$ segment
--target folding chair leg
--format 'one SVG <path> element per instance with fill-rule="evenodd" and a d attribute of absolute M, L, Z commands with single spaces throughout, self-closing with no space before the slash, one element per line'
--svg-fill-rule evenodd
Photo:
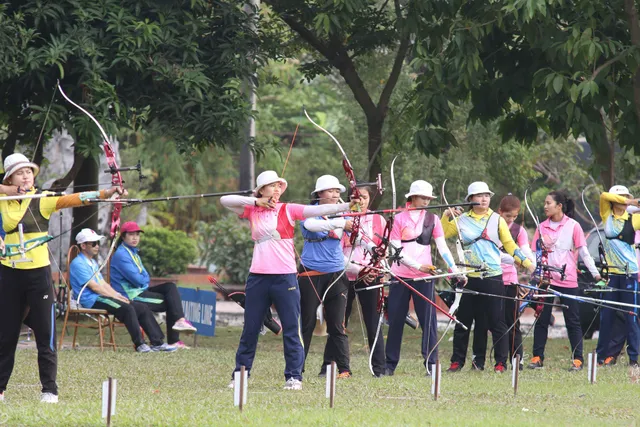
<path fill-rule="evenodd" d="M 78 313 L 77 312 L 75 317 L 74 332 L 72 345 L 72 347 L 75 351 L 76 347 L 76 342 L 79 324 L 79 318 L 80 314 Z"/>
<path fill-rule="evenodd" d="M 115 336 L 114 323 L 115 319 L 113 317 L 109 317 L 111 318 L 108 318 L 109 322 L 109 328 L 111 340 L 110 339 L 110 344 L 112 345 L 114 352 L 117 351 L 117 348 L 115 340 Z"/>
<path fill-rule="evenodd" d="M 104 333 L 103 326 L 102 321 L 103 323 L 103 317 L 102 315 L 98 315 L 97 317 L 99 333 L 100 345 L 101 352 L 105 351 L 104 350 Z"/>

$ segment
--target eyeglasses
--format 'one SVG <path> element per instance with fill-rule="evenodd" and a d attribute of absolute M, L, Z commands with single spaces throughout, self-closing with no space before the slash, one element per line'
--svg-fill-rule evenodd
<path fill-rule="evenodd" d="M 93 241 L 95 242 L 90 242 L 91 246 L 94 247 L 98 246 L 101 243 L 98 241 Z"/>

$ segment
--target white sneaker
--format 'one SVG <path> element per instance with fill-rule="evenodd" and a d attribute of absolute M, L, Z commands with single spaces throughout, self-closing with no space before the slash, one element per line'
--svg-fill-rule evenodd
<path fill-rule="evenodd" d="M 4 402 L 4 392 L 3 392 L 1 393 L 0 394 L 0 402 Z"/>
<path fill-rule="evenodd" d="M 284 388 L 286 390 L 302 390 L 302 383 L 301 381 L 294 378 L 289 378 L 286 382 Z"/>
<path fill-rule="evenodd" d="M 56 395 L 52 393 L 42 393 L 41 396 L 41 402 L 44 403 L 52 403 L 57 404 L 58 402 L 58 395 Z"/>

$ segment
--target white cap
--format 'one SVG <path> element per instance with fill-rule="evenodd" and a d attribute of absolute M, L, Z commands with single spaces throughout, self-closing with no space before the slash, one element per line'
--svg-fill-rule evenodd
<path fill-rule="evenodd" d="M 93 230 L 89 228 L 83 228 L 76 236 L 76 242 L 79 244 L 89 242 L 93 242 L 98 241 L 104 238 L 104 236 L 100 235 L 99 235 Z"/>
<path fill-rule="evenodd" d="M 409 193 L 405 194 L 405 199 L 410 197 L 416 195 L 427 197 L 431 199 L 437 198 L 433 194 L 433 188 L 431 184 L 423 180 L 417 180 L 412 183 L 410 187 Z"/>
<path fill-rule="evenodd" d="M 614 185 L 609 189 L 609 193 L 618 195 L 629 196 L 629 198 L 633 198 L 629 190 L 626 186 L 620 185 Z"/>
<path fill-rule="evenodd" d="M 337 188 L 342 193 L 346 191 L 346 188 L 340 184 L 339 180 L 335 176 L 329 175 L 323 175 L 318 178 L 316 182 L 315 189 L 311 194 L 312 195 L 321 191 Z"/>
<path fill-rule="evenodd" d="M 20 153 L 15 153 L 8 156 L 4 161 L 4 168 L 5 174 L 3 182 L 6 182 L 9 177 L 18 170 L 25 167 L 30 167 L 33 171 L 34 177 L 38 175 L 39 171 L 39 166 L 34 163 L 30 162 L 27 157 Z"/>
<path fill-rule="evenodd" d="M 471 183 L 468 187 L 468 193 L 465 199 L 468 203 L 470 197 L 474 195 L 488 193 L 492 197 L 494 194 L 489 188 L 485 182 L 478 181 Z"/>
<path fill-rule="evenodd" d="M 281 193 L 284 193 L 288 185 L 286 180 L 282 178 L 278 177 L 277 173 L 272 170 L 268 170 L 261 173 L 257 178 L 256 182 L 257 184 L 254 190 L 254 196 L 257 196 L 260 189 L 265 186 L 277 182 L 281 182 L 283 186 Z"/>

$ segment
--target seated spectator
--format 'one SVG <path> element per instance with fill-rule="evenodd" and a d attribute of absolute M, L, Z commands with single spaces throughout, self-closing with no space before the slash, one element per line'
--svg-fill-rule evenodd
<path fill-rule="evenodd" d="M 171 352 L 177 350 L 177 346 L 171 346 L 163 342 L 164 336 L 160 328 L 147 304 L 129 299 L 112 288 L 104 279 L 99 270 L 99 266 L 95 258 L 99 251 L 99 242 L 104 237 L 85 227 L 77 234 L 76 241 L 80 251 L 79 255 L 70 263 L 69 272 L 71 285 L 76 301 L 80 295 L 80 305 L 85 308 L 106 310 L 125 325 L 131 337 L 137 352 L 143 353 L 161 351 Z M 141 325 L 149 339 L 151 346 L 145 343 L 140 329 Z"/>
<path fill-rule="evenodd" d="M 112 257 L 110 267 L 110 278 L 112 287 L 117 291 L 133 301 L 145 303 L 154 312 L 166 312 L 167 340 L 170 345 L 175 345 L 179 348 L 187 348 L 179 339 L 179 332 L 196 332 L 196 328 L 185 318 L 180 296 L 175 283 L 168 282 L 153 286 L 152 290 L 149 289 L 150 276 L 145 268 L 139 255 L 138 244 L 139 246 L 142 231 L 136 222 L 130 221 L 121 226 L 121 234 L 117 243 L 117 248 Z"/>

